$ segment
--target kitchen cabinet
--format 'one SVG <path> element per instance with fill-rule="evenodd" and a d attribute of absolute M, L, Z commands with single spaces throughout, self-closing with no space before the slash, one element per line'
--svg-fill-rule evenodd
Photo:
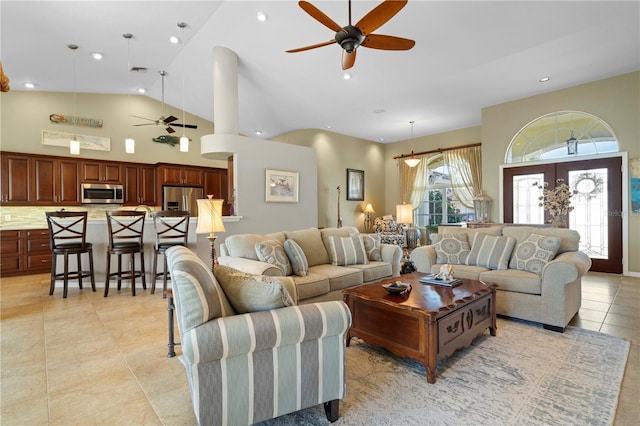
<path fill-rule="evenodd" d="M 34 189 L 33 194 L 30 200 L 30 204 L 35 205 L 49 205 L 53 204 L 60 205 L 81 205 L 79 182 L 79 164 L 77 160 L 51 157 L 35 157 L 33 160 L 33 178 L 32 183 Z"/>
<path fill-rule="evenodd" d="M 223 215 L 229 215 L 230 208 L 227 183 L 227 169 L 211 168 L 207 168 L 203 170 L 204 178 L 204 195 L 213 195 L 213 198 L 216 198 L 226 200 L 223 204 Z"/>
<path fill-rule="evenodd" d="M 22 205 L 27 204 L 30 200 L 30 180 L 32 163 L 30 158 L 32 157 L 9 153 L 0 153 L 0 202 L 6 205 L 15 204 Z"/>
<path fill-rule="evenodd" d="M 88 183 L 103 183 L 122 184 L 122 165 L 118 163 L 105 162 L 99 161 L 81 161 L 81 182 Z"/>
<path fill-rule="evenodd" d="M 4 230 L 0 231 L 0 243 L 1 247 L 0 258 L 0 276 L 6 276 L 25 275 L 41 273 L 50 271 L 51 265 L 51 254 L 48 229 L 26 229 L 22 230 Z"/>
<path fill-rule="evenodd" d="M 157 167 L 160 185 L 197 186 L 203 186 L 203 172 L 201 167 L 195 167 L 176 165 L 168 165 L 162 164 Z"/>
<path fill-rule="evenodd" d="M 124 166 L 124 205 L 158 205 L 156 178 L 156 170 L 155 166 L 139 164 L 137 165 L 128 165 Z"/>

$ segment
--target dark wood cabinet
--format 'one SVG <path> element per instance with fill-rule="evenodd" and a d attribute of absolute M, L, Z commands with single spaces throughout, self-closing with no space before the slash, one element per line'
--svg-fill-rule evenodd
<path fill-rule="evenodd" d="M 74 205 L 81 205 L 79 183 L 79 165 L 78 161 L 71 159 L 63 159 L 40 157 L 33 158 L 33 184 L 34 190 L 31 199 L 31 203 L 45 205 L 53 204 Z"/>
<path fill-rule="evenodd" d="M 227 169 L 212 168 L 204 169 L 204 196 L 213 195 L 213 198 L 220 198 L 224 200 L 223 209 L 223 215 L 229 215 L 230 207 L 228 194 L 227 177 Z"/>
<path fill-rule="evenodd" d="M 140 165 L 130 165 L 124 166 L 124 205 L 157 205 L 158 197 L 157 199 L 156 170 L 155 166 L 139 164 Z"/>
<path fill-rule="evenodd" d="M 5 276 L 26 275 L 51 271 L 51 255 L 48 229 L 26 229 L 24 230 L 6 230 L 0 231 L 0 275 Z"/>
<path fill-rule="evenodd" d="M 31 161 L 31 157 L 7 153 L 1 153 L 0 158 L 1 175 L 0 178 L 0 202 L 3 204 L 24 204 L 30 202 L 30 193 L 31 189 L 30 184 L 31 169 L 32 165 Z"/>
<path fill-rule="evenodd" d="M 122 165 L 118 163 L 114 163 L 97 161 L 81 161 L 81 182 L 92 183 L 108 183 L 119 184 L 123 183 L 122 174 Z"/>
<path fill-rule="evenodd" d="M 160 185 L 196 186 L 203 186 L 203 168 L 199 167 L 194 167 L 175 165 L 167 165 L 163 164 L 158 166 L 158 176 Z"/>

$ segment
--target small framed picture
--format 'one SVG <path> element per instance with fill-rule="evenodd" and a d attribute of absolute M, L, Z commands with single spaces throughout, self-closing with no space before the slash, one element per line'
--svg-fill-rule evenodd
<path fill-rule="evenodd" d="M 347 169 L 347 194 L 346 199 L 352 201 L 364 201 L 364 170 Z"/>
<path fill-rule="evenodd" d="M 265 202 L 298 203 L 299 183 L 299 172 L 284 171 L 271 169 L 266 169 L 265 190 Z"/>

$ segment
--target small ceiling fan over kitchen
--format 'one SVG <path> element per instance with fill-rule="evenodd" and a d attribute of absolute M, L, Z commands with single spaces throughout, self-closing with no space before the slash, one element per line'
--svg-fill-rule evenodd
<path fill-rule="evenodd" d="M 197 125 L 186 124 L 180 123 L 175 123 L 178 118 L 172 115 L 165 118 L 164 113 L 164 79 L 167 74 L 167 71 L 160 71 L 159 73 L 162 79 L 162 114 L 159 119 L 156 120 L 134 115 L 130 115 L 133 117 L 138 118 L 145 120 L 150 121 L 150 123 L 138 124 L 132 126 L 140 126 L 153 125 L 166 126 L 166 131 L 171 134 L 176 131 L 171 127 L 182 127 L 186 128 L 197 129 Z"/>
<path fill-rule="evenodd" d="M 406 5 L 407 0 L 386 0 L 374 8 L 354 25 L 351 24 L 351 0 L 348 1 L 349 14 L 349 24 L 343 28 L 316 7 L 307 1 L 299 1 L 299 6 L 312 17 L 330 29 L 336 32 L 334 39 L 316 44 L 285 51 L 289 53 L 299 52 L 338 43 L 343 48 L 342 59 L 342 70 L 350 69 L 354 65 L 356 57 L 356 49 L 360 46 L 382 50 L 409 50 L 415 45 L 416 41 L 394 36 L 374 34 L 371 33 L 386 23 Z"/>

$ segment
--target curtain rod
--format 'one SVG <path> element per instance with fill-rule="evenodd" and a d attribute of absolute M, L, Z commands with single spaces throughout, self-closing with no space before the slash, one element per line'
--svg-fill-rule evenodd
<path fill-rule="evenodd" d="M 457 149 L 467 148 L 472 147 L 481 146 L 481 143 L 476 143 L 474 144 L 470 144 L 459 146 L 447 148 L 438 148 L 434 150 L 418 152 L 412 154 L 415 156 L 423 155 L 427 154 L 447 151 Z M 394 156 L 393 159 L 409 158 L 413 155 L 409 154 L 400 154 L 402 155 Z"/>

